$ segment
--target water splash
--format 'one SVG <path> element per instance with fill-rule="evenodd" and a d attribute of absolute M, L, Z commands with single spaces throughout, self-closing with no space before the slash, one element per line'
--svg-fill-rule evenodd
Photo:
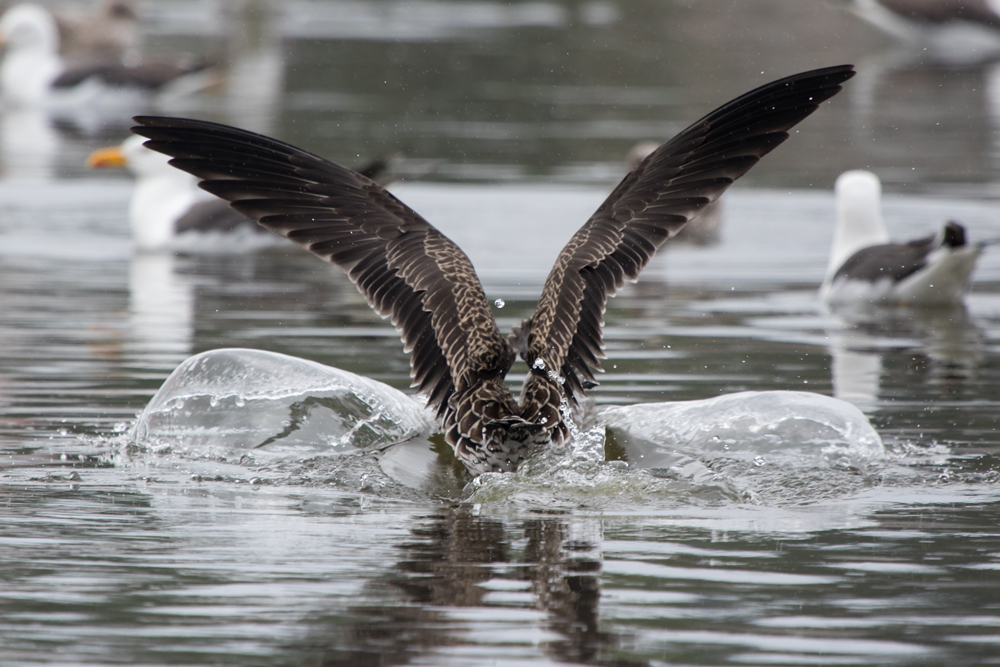
<path fill-rule="evenodd" d="M 180 365 L 154 397 L 130 433 L 127 465 L 152 468 L 167 464 L 186 471 L 196 483 L 216 480 L 255 487 L 277 484 L 330 484 L 381 497 L 404 497 L 414 492 L 500 506 L 534 504 L 549 507 L 634 507 L 636 503 L 678 505 L 755 502 L 789 486 L 788 474 L 801 480 L 803 471 L 826 467 L 815 475 L 819 495 L 830 493 L 829 470 L 857 476 L 867 462 L 880 461 L 884 454 L 880 437 L 856 408 L 831 398 L 800 392 L 748 392 L 699 401 L 603 408 L 596 419 L 582 427 L 565 399 L 559 407 L 571 435 L 565 444 L 539 447 L 515 473 L 483 475 L 470 483 L 441 437 L 428 438 L 435 424 L 418 400 L 372 380 L 300 359 L 255 350 L 217 350 L 193 357 Z M 860 483 L 871 482 L 866 471 Z M 546 369 L 539 358 L 534 367 Z"/>
<path fill-rule="evenodd" d="M 186 360 L 171 374 L 140 416 L 131 434 L 135 446 L 154 452 L 182 452 L 191 458 L 205 457 L 237 462 L 249 453 L 257 461 L 275 457 L 301 457 L 344 454 L 359 449 L 385 446 L 431 432 L 434 423 L 418 403 L 403 393 L 374 380 L 298 358 L 258 350 L 222 349 L 199 354 Z"/>

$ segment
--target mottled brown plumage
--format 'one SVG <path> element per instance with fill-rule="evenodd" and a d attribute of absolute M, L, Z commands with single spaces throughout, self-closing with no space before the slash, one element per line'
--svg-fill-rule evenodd
<path fill-rule="evenodd" d="M 507 341 L 500 333 L 472 264 L 459 248 L 416 213 L 367 177 L 281 142 L 227 126 L 187 119 L 138 117 L 135 132 L 150 139 L 146 146 L 174 157 L 171 164 L 202 179 L 201 187 L 229 201 L 237 210 L 344 270 L 377 313 L 392 320 L 411 356 L 413 382 L 442 420 L 446 439 L 472 473 L 515 470 L 534 444 L 565 441 L 569 433 L 564 412 L 592 385 L 604 350 L 601 330 L 606 299 L 628 280 L 635 280 L 656 249 L 760 159 L 788 137 L 787 130 L 812 113 L 854 74 L 849 65 L 803 73 L 763 86 L 720 107 L 653 152 L 626 177 L 562 251 L 547 280 L 536 311 Z M 515 402 L 503 381 L 515 358 L 515 348 L 530 367 L 519 402 Z"/>

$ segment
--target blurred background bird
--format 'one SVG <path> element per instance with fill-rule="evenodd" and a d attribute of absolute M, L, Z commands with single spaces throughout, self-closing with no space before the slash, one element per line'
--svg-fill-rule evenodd
<path fill-rule="evenodd" d="M 882 220 L 881 205 L 881 183 L 875 174 L 860 169 L 841 174 L 835 185 L 837 220 L 827 271 L 821 290 L 822 300 L 832 305 L 869 306 L 948 306 L 960 304 L 977 261 L 985 247 L 998 240 L 981 241 L 973 244 L 967 242 L 965 228 L 956 222 L 948 221 L 940 231 L 914 240 L 892 243 Z"/>

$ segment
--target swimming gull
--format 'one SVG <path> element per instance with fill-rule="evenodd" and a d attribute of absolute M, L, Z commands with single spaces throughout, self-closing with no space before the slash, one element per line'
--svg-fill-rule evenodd
<path fill-rule="evenodd" d="M 949 220 L 939 232 L 903 243 L 891 243 L 881 216 L 881 184 L 876 174 L 862 170 L 852 170 L 839 175 L 835 185 L 837 220 L 826 275 L 820 290 L 822 299 L 829 305 L 947 306 L 960 303 L 978 258 L 986 245 L 997 242 L 992 240 L 971 244 L 967 242 L 965 228 Z"/>
<path fill-rule="evenodd" d="M 198 178 L 170 166 L 168 156 L 143 147 L 143 138 L 134 134 L 117 146 L 95 150 L 88 157 L 86 163 L 89 168 L 126 168 L 136 179 L 129 205 L 129 219 L 133 240 L 138 248 L 145 251 L 154 251 L 171 248 L 193 250 L 198 247 L 198 240 L 193 238 L 193 234 L 238 233 L 259 236 L 268 242 L 272 236 L 253 219 L 246 216 L 229 206 L 227 202 L 198 188 Z M 377 158 L 356 170 L 372 179 L 384 179 L 389 163 L 387 159 Z M 216 251 L 234 244 L 211 244 L 210 250 Z M 178 246 L 177 238 L 183 235 L 190 238 Z"/>
<path fill-rule="evenodd" d="M 57 11 L 53 14 L 58 27 L 60 50 L 63 57 L 74 63 L 121 62 L 133 58 L 137 52 L 138 41 L 137 36 L 138 15 L 133 0 L 104 0 L 93 11 L 86 13 L 78 11 Z"/>
<path fill-rule="evenodd" d="M 124 92 L 141 95 L 156 94 L 182 94 L 203 88 L 215 79 L 203 63 L 189 65 L 164 61 L 146 61 L 131 65 L 114 62 L 93 62 L 77 66 L 67 66 L 59 54 L 59 34 L 55 19 L 49 10 L 39 5 L 23 3 L 11 7 L 0 16 L 0 39 L 7 45 L 0 68 L 0 91 L 6 103 L 15 106 L 34 106 L 47 105 L 68 109 L 75 106 L 99 104 L 102 97 Z"/>

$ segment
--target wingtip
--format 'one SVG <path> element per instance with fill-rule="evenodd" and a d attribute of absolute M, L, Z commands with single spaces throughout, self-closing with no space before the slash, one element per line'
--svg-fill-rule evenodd
<path fill-rule="evenodd" d="M 134 134 L 148 138 L 151 138 L 148 132 L 157 127 L 161 127 L 168 124 L 166 121 L 178 120 L 172 118 L 159 116 L 143 115 L 132 116 L 132 121 L 137 125 L 130 127 L 130 131 Z"/>

